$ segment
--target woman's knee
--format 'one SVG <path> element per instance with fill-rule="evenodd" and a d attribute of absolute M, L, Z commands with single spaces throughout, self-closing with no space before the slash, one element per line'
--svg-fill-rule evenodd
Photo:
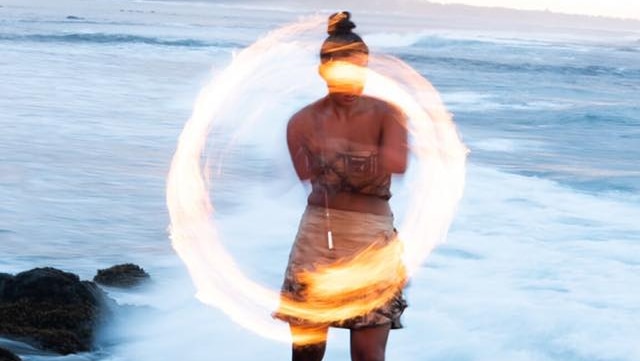
<path fill-rule="evenodd" d="M 352 361 L 383 361 L 385 360 L 385 356 L 384 352 L 355 352 L 357 353 L 352 353 Z"/>
<path fill-rule="evenodd" d="M 292 361 L 322 361 L 326 347 L 327 327 L 305 327 L 290 325 L 291 333 L 293 341 L 292 350 Z"/>
<path fill-rule="evenodd" d="M 316 343 L 318 344 L 304 345 L 292 345 L 292 361 L 321 361 L 324 356 L 326 345 L 325 343 Z"/>
<path fill-rule="evenodd" d="M 388 324 L 383 326 L 375 327 L 358 330 L 352 330 L 351 335 L 351 355 L 352 361 L 384 361 L 385 359 L 386 346 L 389 330 L 390 328 Z"/>

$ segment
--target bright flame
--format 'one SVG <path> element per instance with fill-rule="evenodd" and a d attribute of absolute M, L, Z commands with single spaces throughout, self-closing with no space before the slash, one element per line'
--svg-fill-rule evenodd
<path fill-rule="evenodd" d="M 265 337 L 291 342 L 288 328 L 281 322 L 272 319 L 271 312 L 277 309 L 287 315 L 303 318 L 319 324 L 348 319 L 367 312 L 385 303 L 405 285 L 407 278 L 418 269 L 433 248 L 444 240 L 464 186 L 464 166 L 467 150 L 461 142 L 454 125 L 437 92 L 424 78 L 400 60 L 390 57 L 370 57 L 370 68 L 343 66 L 325 70 L 328 77 L 345 80 L 366 79 L 364 93 L 392 103 L 403 109 L 410 119 L 409 128 L 412 140 L 411 149 L 417 160 L 411 166 L 413 173 L 410 204 L 400 231 L 402 242 L 391 242 L 386 247 L 372 246 L 353 258 L 330 266 L 318 266 L 315 271 L 300 275 L 309 286 L 304 302 L 280 298 L 280 292 L 263 287 L 245 276 L 221 244 L 212 218 L 214 208 L 210 201 L 208 183 L 215 185 L 216 175 L 205 181 L 206 168 L 202 156 L 210 130 L 243 86 L 258 76 L 268 77 L 277 75 L 260 73 L 270 54 L 280 55 L 303 50 L 307 56 L 316 52 L 317 41 L 305 43 L 298 40 L 304 35 L 322 33 L 323 19 L 313 19 L 278 29 L 237 54 L 230 65 L 202 90 L 195 104 L 192 115 L 181 134 L 168 177 L 167 186 L 167 201 L 171 222 L 170 230 L 173 247 L 186 264 L 197 289 L 197 296 L 203 303 L 220 308 L 239 324 Z M 292 341 L 300 344 L 317 342 L 319 336 L 309 332 Z M 257 118 L 255 114 L 240 127 L 245 130 Z M 218 148 L 227 149 L 233 144 L 220 144 Z M 295 88 L 281 90 L 288 93 L 296 92 Z"/>
<path fill-rule="evenodd" d="M 330 61 L 319 66 L 319 73 L 321 76 L 328 84 L 329 92 L 334 93 L 361 94 L 365 84 L 367 76 L 367 68 L 353 64 L 347 61 Z"/>
<path fill-rule="evenodd" d="M 304 272 L 298 275 L 299 281 L 308 286 L 305 290 L 303 302 L 288 298 L 283 298 L 278 309 L 279 314 L 309 320 L 318 325 L 326 325 L 338 320 L 345 320 L 368 313 L 384 305 L 400 292 L 406 283 L 407 277 L 406 272 L 401 260 L 402 250 L 402 242 L 392 242 L 385 246 L 372 245 L 351 259 L 329 265 L 316 267 L 313 271 Z M 292 341 L 300 345 L 317 343 L 324 340 L 325 334 L 311 327 L 311 330 L 297 331 Z"/>
<path fill-rule="evenodd" d="M 281 302 L 279 312 L 290 316 L 303 318 L 321 324 L 340 320 L 344 320 L 367 313 L 383 305 L 388 301 L 404 286 L 406 279 L 406 273 L 401 261 L 402 243 L 398 242 L 392 242 L 385 247 L 373 246 L 366 249 L 351 259 L 329 265 L 316 267 L 313 271 L 304 272 L 298 275 L 301 283 L 308 285 L 304 295 L 304 302 L 284 298 Z"/>

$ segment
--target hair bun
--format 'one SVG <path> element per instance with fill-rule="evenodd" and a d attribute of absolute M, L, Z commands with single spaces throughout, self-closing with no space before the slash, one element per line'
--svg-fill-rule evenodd
<path fill-rule="evenodd" d="M 330 16 L 328 22 L 328 27 L 327 32 L 330 36 L 337 35 L 343 35 L 352 33 L 352 30 L 357 26 L 350 20 L 351 14 L 347 11 L 340 11 L 342 12 L 335 13 Z"/>

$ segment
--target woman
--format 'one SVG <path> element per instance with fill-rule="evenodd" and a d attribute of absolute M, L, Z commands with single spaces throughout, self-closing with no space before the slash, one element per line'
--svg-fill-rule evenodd
<path fill-rule="evenodd" d="M 403 113 L 389 103 L 362 94 L 364 83 L 363 69 L 367 64 L 369 51 L 362 39 L 351 30 L 356 27 L 347 11 L 329 16 L 328 35 L 320 51 L 320 74 L 327 83 L 329 92 L 326 96 L 303 108 L 290 119 L 287 129 L 287 142 L 295 171 L 301 180 L 310 181 L 312 188 L 290 256 L 282 291 L 282 297 L 304 303 L 306 286 L 299 277 L 301 273 L 312 270 L 319 265 L 328 265 L 354 256 L 374 243 L 382 245 L 398 242 L 393 224 L 393 216 L 389 205 L 391 173 L 404 173 L 407 165 L 407 130 Z M 385 351 L 389 330 L 402 327 L 398 319 L 406 306 L 400 290 L 395 296 L 373 311 L 345 320 L 321 323 L 287 315 L 280 309 L 276 316 L 289 322 L 294 342 L 292 360 L 297 361 L 320 361 L 325 351 L 327 329 L 331 326 L 350 329 L 351 359 L 355 361 L 384 360 Z M 297 344 L 296 340 L 307 333 L 321 334 L 314 344 Z M 336 65 L 345 65 L 351 75 L 334 76 Z"/>

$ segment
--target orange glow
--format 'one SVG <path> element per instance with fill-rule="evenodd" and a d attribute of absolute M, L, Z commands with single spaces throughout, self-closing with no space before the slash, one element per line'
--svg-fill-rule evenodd
<path fill-rule="evenodd" d="M 346 260 L 328 265 L 318 265 L 313 272 L 305 272 L 299 275 L 300 282 L 307 285 L 303 301 L 287 298 L 283 298 L 278 309 L 279 315 L 305 319 L 319 326 L 315 328 L 306 328 L 297 332 L 292 340 L 295 344 L 302 345 L 322 342 L 325 336 L 322 326 L 338 320 L 346 320 L 372 311 L 382 306 L 398 293 L 405 286 L 407 279 L 406 271 L 401 259 L 402 253 L 402 242 L 391 242 L 384 246 L 372 245 L 351 259 Z"/>
<path fill-rule="evenodd" d="M 321 64 L 319 67 L 319 75 L 327 82 L 330 93 L 338 93 L 355 94 L 360 95 L 364 87 L 366 81 L 367 71 L 365 67 L 359 66 L 347 61 L 332 61 Z"/>
<path fill-rule="evenodd" d="M 399 59 L 383 56 L 369 56 L 369 68 L 338 61 L 320 68 L 320 74 L 341 89 L 359 80 L 363 86 L 363 93 L 395 104 L 408 115 L 411 151 L 415 159 L 410 166 L 411 173 L 406 182 L 412 194 L 399 229 L 401 242 L 392 242 L 386 247 L 373 246 L 353 258 L 329 266 L 318 265 L 314 271 L 301 275 L 309 286 L 306 301 L 281 300 L 279 290 L 269 288 L 252 281 L 238 268 L 233 258 L 222 245 L 215 223 L 216 219 L 209 191 L 210 186 L 214 187 L 222 171 L 209 175 L 208 160 L 202 158 L 209 133 L 226 110 L 245 105 L 234 103 L 234 96 L 252 85 L 276 84 L 278 91 L 293 93 L 298 89 L 309 89 L 309 83 L 296 84 L 290 75 L 292 69 L 281 63 L 288 56 L 313 60 L 298 66 L 309 70 L 308 77 L 313 77 L 317 59 L 318 40 L 300 40 L 324 33 L 325 19 L 318 17 L 277 29 L 234 56 L 233 61 L 204 87 L 194 105 L 192 114 L 182 131 L 167 180 L 167 204 L 171 220 L 170 233 L 173 247 L 188 269 L 197 290 L 197 298 L 204 303 L 221 309 L 236 323 L 265 337 L 288 342 L 292 341 L 288 325 L 271 317 L 273 310 L 320 324 L 351 318 L 376 308 L 387 301 L 404 286 L 408 278 L 422 265 L 432 249 L 444 240 L 464 186 L 464 169 L 467 150 L 459 139 L 452 117 L 443 105 L 438 93 L 427 80 Z M 235 128 L 238 133 L 245 130 L 264 117 L 258 111 Z M 321 333 L 307 332 L 292 340 L 299 344 L 317 342 Z M 225 151 L 234 145 L 230 143 L 212 145 Z M 214 159 L 212 163 L 221 170 L 224 166 L 222 160 Z M 326 88 L 316 90 L 326 93 Z"/>
<path fill-rule="evenodd" d="M 387 245 L 383 246 L 372 245 L 351 259 L 324 266 L 320 265 L 315 268 L 313 272 L 305 272 L 299 275 L 300 281 L 307 286 L 304 295 L 304 301 L 289 299 L 283 299 L 278 310 L 280 314 L 297 318 L 305 319 L 317 324 L 328 324 L 335 321 L 345 320 L 365 314 L 382 306 L 398 293 L 405 285 L 407 278 L 406 272 L 401 259 L 403 246 L 401 242 L 391 242 Z M 299 339 L 292 340 L 297 344 L 317 343 L 318 333 L 302 334 Z"/>

